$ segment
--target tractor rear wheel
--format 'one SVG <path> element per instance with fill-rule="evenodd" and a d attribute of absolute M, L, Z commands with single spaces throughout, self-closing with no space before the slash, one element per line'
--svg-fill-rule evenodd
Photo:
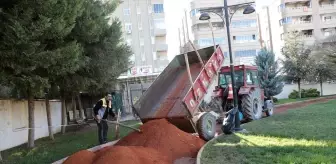
<path fill-rule="evenodd" d="M 215 137 L 216 129 L 216 118 L 210 113 L 206 113 L 202 115 L 197 122 L 197 124 L 196 124 L 199 136 L 206 141 L 208 141 Z"/>
<path fill-rule="evenodd" d="M 250 90 L 249 94 L 243 96 L 242 101 L 242 108 L 245 118 L 247 118 L 247 121 L 257 120 L 261 118 L 263 113 L 260 90 L 259 88 L 255 88 Z"/>

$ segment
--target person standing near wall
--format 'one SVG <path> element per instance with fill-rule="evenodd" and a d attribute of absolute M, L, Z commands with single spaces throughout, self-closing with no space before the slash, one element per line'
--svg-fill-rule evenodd
<path fill-rule="evenodd" d="M 107 139 L 108 125 L 106 121 L 108 117 L 108 115 L 112 116 L 114 119 L 115 115 L 112 109 L 112 103 L 111 105 L 112 95 L 110 94 L 106 94 L 108 95 L 101 99 L 96 103 L 96 104 L 93 109 L 95 118 L 98 128 L 98 135 L 99 143 L 102 144 L 107 143 Z"/>

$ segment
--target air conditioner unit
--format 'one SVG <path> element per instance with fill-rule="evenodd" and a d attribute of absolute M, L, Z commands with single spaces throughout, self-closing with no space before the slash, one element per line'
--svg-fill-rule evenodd
<path fill-rule="evenodd" d="M 127 30 L 126 32 L 127 34 L 131 34 L 133 32 L 131 30 Z"/>

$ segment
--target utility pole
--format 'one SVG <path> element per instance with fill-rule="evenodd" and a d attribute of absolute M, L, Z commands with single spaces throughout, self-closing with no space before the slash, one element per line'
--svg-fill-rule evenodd
<path fill-rule="evenodd" d="M 272 52 L 273 50 L 273 40 L 272 33 L 272 29 L 270 21 L 271 21 L 270 18 L 269 7 L 267 7 L 267 12 L 268 22 L 267 20 L 268 24 L 269 32 L 270 45 Z"/>

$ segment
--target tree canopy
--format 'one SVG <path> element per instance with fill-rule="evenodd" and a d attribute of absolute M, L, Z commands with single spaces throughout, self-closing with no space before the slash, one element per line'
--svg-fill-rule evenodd
<path fill-rule="evenodd" d="M 265 92 L 265 96 L 269 98 L 276 95 L 280 94 L 282 91 L 284 86 L 282 82 L 282 77 L 279 75 L 280 71 L 278 68 L 278 63 L 275 59 L 275 55 L 273 52 L 266 49 L 262 49 L 256 57 L 255 62 L 258 67 L 258 74 L 261 86 L 264 90 Z"/>
<path fill-rule="evenodd" d="M 2 24 L 0 27 L 0 82 L 4 85 L 13 88 L 28 98 L 29 127 L 34 128 L 34 105 L 33 101 L 34 97 L 43 93 L 47 87 L 54 91 L 60 89 L 63 95 L 66 93 L 73 94 L 85 90 L 91 90 L 97 92 L 102 91 L 113 85 L 112 81 L 116 79 L 119 75 L 127 69 L 129 56 L 131 53 L 130 47 L 122 43 L 122 36 L 121 23 L 116 19 L 110 17 L 120 1 L 73 0 L 36 0 L 32 1 L 22 0 L 4 0 L 0 2 L 0 19 Z M 28 147 L 34 147 L 34 130 L 30 129 L 28 139 Z"/>
<path fill-rule="evenodd" d="M 283 54 L 284 58 L 282 61 L 283 66 L 283 70 L 285 74 L 287 80 L 291 80 L 297 82 L 298 86 L 299 92 L 301 91 L 300 84 L 307 76 L 308 75 L 313 72 L 313 68 L 311 57 L 311 49 L 307 47 L 301 39 L 302 35 L 302 34 L 296 31 L 293 31 L 286 34 L 285 39 L 285 44 L 282 49 L 282 56 Z"/>

